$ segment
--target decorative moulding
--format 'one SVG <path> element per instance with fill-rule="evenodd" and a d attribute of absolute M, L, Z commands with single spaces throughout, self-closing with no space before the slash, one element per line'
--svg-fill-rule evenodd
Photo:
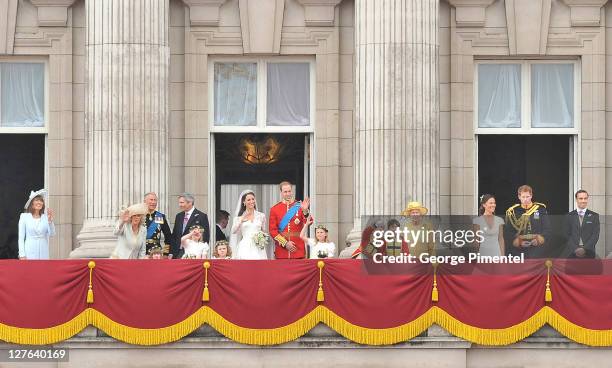
<path fill-rule="evenodd" d="M 280 45 L 284 11 L 284 0 L 239 0 L 240 20 L 244 54 L 276 54 L 280 53 Z"/>
<path fill-rule="evenodd" d="M 606 4 L 608 0 L 562 0 L 570 9 L 571 26 L 599 26 L 601 18 L 601 8 Z"/>
<path fill-rule="evenodd" d="M 485 24 L 486 16 L 485 9 L 497 0 L 448 0 L 449 4 L 455 7 L 455 19 L 457 27 L 483 27 Z"/>
<path fill-rule="evenodd" d="M 510 55 L 542 55 L 546 54 L 546 50 L 548 37 L 550 18 L 551 0 L 505 0 L 507 28 L 508 32 L 508 39 Z"/>
<path fill-rule="evenodd" d="M 18 0 L 9 0 L 0 2 L 0 36 L 0 54 L 12 54 L 15 36 L 15 32 L 17 12 Z"/>
<path fill-rule="evenodd" d="M 189 8 L 190 22 L 191 26 L 218 26 L 220 19 L 220 7 L 228 0 L 182 0 Z"/>
<path fill-rule="evenodd" d="M 303 5 L 305 13 L 305 22 L 306 26 L 333 26 L 335 19 L 335 7 L 343 0 L 296 0 Z"/>
<path fill-rule="evenodd" d="M 68 8 L 74 4 L 75 0 L 30 0 L 33 5 L 37 7 L 38 17 L 38 26 L 51 26 L 64 27 L 67 25 L 68 15 Z"/>

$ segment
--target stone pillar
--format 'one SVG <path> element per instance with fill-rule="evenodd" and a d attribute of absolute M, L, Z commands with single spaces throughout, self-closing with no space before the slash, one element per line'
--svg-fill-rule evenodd
<path fill-rule="evenodd" d="M 360 240 L 361 216 L 380 215 L 398 215 L 410 200 L 419 201 L 430 209 L 430 213 L 437 214 L 439 207 L 439 147 L 438 0 L 355 0 L 356 78 L 355 109 L 355 228 L 348 237 L 352 244 Z"/>
<path fill-rule="evenodd" d="M 167 167 L 168 72 L 169 66 L 168 25 L 169 5 L 168 0 L 150 0 L 145 2 L 133 0 L 86 0 L 86 27 L 87 77 L 85 117 L 85 214 L 84 225 L 78 237 L 80 247 L 71 252 L 71 257 L 108 257 L 116 244 L 112 229 L 120 208 L 143 200 L 145 192 L 154 191 L 159 194 L 160 203 L 166 205 Z"/>

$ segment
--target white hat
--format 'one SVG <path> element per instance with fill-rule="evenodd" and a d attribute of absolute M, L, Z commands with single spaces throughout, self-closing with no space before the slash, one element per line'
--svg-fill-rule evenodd
<path fill-rule="evenodd" d="M 126 208 L 129 213 L 130 217 L 136 215 L 145 215 L 148 211 L 146 205 L 143 203 L 138 203 Z"/>
<path fill-rule="evenodd" d="M 27 209 L 29 206 L 31 202 L 35 197 L 42 196 L 44 201 L 46 202 L 47 192 L 45 189 L 41 189 L 37 191 L 31 191 L 28 201 L 25 203 L 24 208 L 25 209 Z"/>

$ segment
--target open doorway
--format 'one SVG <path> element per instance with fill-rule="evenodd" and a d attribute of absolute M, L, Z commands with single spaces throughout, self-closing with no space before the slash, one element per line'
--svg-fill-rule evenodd
<path fill-rule="evenodd" d="M 295 197 L 299 199 L 309 195 L 310 171 L 310 139 L 309 134 L 299 133 L 214 133 L 215 171 L 214 185 L 215 191 L 215 198 L 214 202 L 216 210 L 224 210 L 230 213 L 230 217 L 234 215 L 235 207 L 241 192 L 246 189 L 253 190 L 257 198 L 257 209 L 265 214 L 269 219 L 269 209 L 280 200 L 278 184 L 283 181 L 288 181 L 293 184 Z"/>
<path fill-rule="evenodd" d="M 564 216 L 570 208 L 572 198 L 574 169 L 572 165 L 572 152 L 573 136 L 569 135 L 478 135 L 478 190 L 479 196 L 486 193 L 495 195 L 497 204 L 497 214 L 504 218 L 506 209 L 518 202 L 517 189 L 520 185 L 527 184 L 534 189 L 534 200 L 545 204 L 550 215 L 553 238 L 541 252 L 541 256 L 557 256 L 563 247 L 563 235 Z"/>
<path fill-rule="evenodd" d="M 548 212 L 555 215 L 561 215 L 568 212 L 572 194 L 570 184 L 573 179 L 573 170 L 570 166 L 571 161 L 570 157 L 571 147 L 573 137 L 569 135 L 479 135 L 478 140 L 478 188 L 479 196 L 486 193 L 495 194 L 497 203 L 497 212 L 501 214 L 512 205 L 517 203 L 517 197 L 516 190 L 520 185 L 527 184 L 534 188 L 534 200 L 546 204 Z"/>
<path fill-rule="evenodd" d="M 18 258 L 18 223 L 20 215 L 23 211 L 23 207 L 28 198 L 30 191 L 44 188 L 45 136 L 41 134 L 2 134 L 0 138 L 0 162 L 2 162 L 2 175 L 0 175 L 0 229 L 0 258 Z"/>

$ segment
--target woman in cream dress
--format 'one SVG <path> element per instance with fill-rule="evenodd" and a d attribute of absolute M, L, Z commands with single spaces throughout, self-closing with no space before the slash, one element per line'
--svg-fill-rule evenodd
<path fill-rule="evenodd" d="M 118 236 L 117 245 L 110 258 L 119 259 L 134 259 L 145 258 L 146 250 L 146 229 L 144 223 L 144 215 L 148 212 L 144 203 L 138 203 L 121 212 L 120 217 L 115 227 L 114 234 Z"/>

